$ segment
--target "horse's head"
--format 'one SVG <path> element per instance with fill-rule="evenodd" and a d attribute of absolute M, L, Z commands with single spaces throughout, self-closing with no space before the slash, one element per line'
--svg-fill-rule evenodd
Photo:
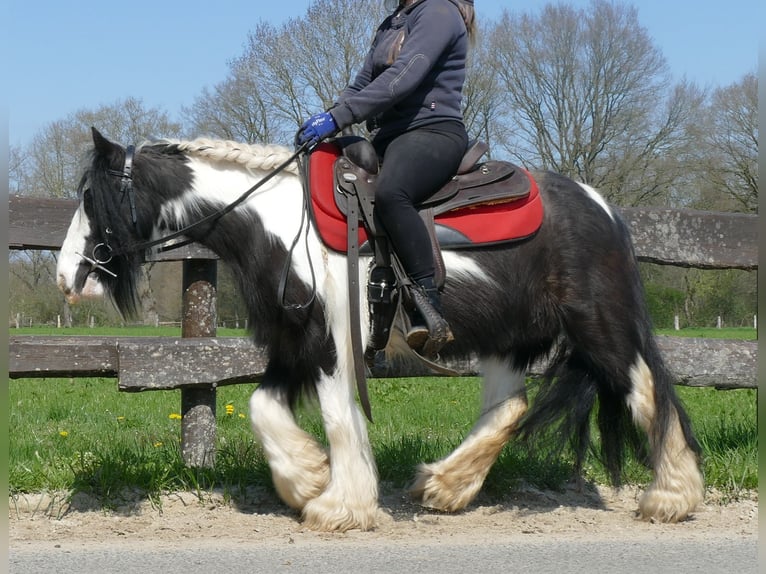
<path fill-rule="evenodd" d="M 152 221 L 142 213 L 143 198 L 139 198 L 138 185 L 134 185 L 135 174 L 134 169 L 140 162 L 132 146 L 124 148 L 107 140 L 94 128 L 92 132 L 94 144 L 90 164 L 81 178 L 78 191 L 80 205 L 75 213 L 62 246 L 57 265 L 57 283 L 69 302 L 75 303 L 80 297 L 106 294 L 111 298 L 120 312 L 127 317 L 136 316 L 139 304 L 135 282 L 144 253 L 131 248 L 150 236 L 154 226 Z"/>

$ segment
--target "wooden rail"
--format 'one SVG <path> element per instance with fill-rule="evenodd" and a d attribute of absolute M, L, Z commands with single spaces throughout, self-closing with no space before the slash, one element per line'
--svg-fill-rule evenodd
<path fill-rule="evenodd" d="M 75 377 L 117 377 L 120 391 L 172 390 L 200 386 L 215 387 L 234 384 L 259 382 L 265 370 L 267 358 L 264 350 L 253 345 L 248 339 L 235 337 L 194 339 L 161 337 L 11 336 L 9 343 L 10 378 Z M 690 386 L 711 386 L 721 389 L 756 388 L 757 344 L 753 341 L 732 341 L 720 339 L 688 338 L 661 336 L 658 341 L 662 353 L 679 384 Z M 372 373 L 377 378 L 423 376 L 433 374 L 417 364 L 408 365 L 394 364 Z M 469 360 L 448 365 L 463 376 L 479 375 L 477 362 Z M 545 364 L 533 365 L 530 376 L 542 375 Z"/>
<path fill-rule="evenodd" d="M 126 337 L 17 336 L 9 339 L 9 374 L 11 378 L 50 377 L 115 377 L 120 391 L 182 389 L 182 447 L 185 461 L 191 466 L 213 466 L 215 459 L 215 390 L 218 386 L 260 381 L 266 366 L 265 352 L 245 339 L 215 337 L 215 306 L 204 294 L 214 293 L 216 256 L 202 246 L 190 246 L 153 257 L 152 261 L 184 260 L 184 308 L 207 309 L 207 314 L 182 323 L 182 338 Z M 632 233 L 638 260 L 687 267 L 757 269 L 757 217 L 751 215 L 663 209 L 624 208 L 620 210 Z M 678 384 L 722 388 L 757 388 L 757 344 L 752 341 L 658 337 L 659 346 Z M 60 249 L 77 203 L 73 200 L 32 198 L 11 196 L 9 204 L 9 249 Z M 413 365 L 394 365 L 372 374 L 379 377 L 421 376 L 430 373 Z M 475 361 L 466 361 L 449 365 L 463 375 L 478 375 Z M 200 299 L 206 304 L 185 305 L 188 297 Z M 545 367 L 541 364 L 532 369 L 531 375 L 539 374 Z M 202 330 L 186 326 L 193 325 L 207 325 Z"/>

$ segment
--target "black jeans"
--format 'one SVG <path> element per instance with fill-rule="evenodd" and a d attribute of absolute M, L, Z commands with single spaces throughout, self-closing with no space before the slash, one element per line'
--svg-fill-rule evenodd
<path fill-rule="evenodd" d="M 374 213 L 377 225 L 382 226 L 390 237 L 393 248 L 407 273 L 414 281 L 434 276 L 434 261 L 427 229 L 415 206 L 424 201 L 439 190 L 454 175 L 467 147 L 468 139 L 463 123 L 451 121 L 426 126 L 406 132 L 386 142 L 373 142 L 378 153 L 383 158 L 381 170 L 378 176 Z"/>

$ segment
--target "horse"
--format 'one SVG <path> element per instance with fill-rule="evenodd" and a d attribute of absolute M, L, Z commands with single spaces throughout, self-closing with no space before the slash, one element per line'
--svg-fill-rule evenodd
<path fill-rule="evenodd" d="M 277 495 L 299 514 L 307 528 L 324 531 L 371 530 L 381 521 L 377 475 L 365 418 L 356 400 L 354 357 L 351 349 L 346 254 L 325 246 L 307 212 L 301 171 L 290 148 L 205 139 L 156 141 L 123 148 L 92 129 L 93 148 L 78 187 L 80 202 L 63 242 L 57 265 L 57 285 L 72 304 L 87 293 L 104 293 L 124 315 L 134 314 L 139 306 L 136 284 L 146 245 L 177 231 L 215 252 L 232 270 L 248 309 L 252 341 L 268 350 L 268 365 L 249 402 L 249 421 L 268 461 Z M 652 471 L 652 481 L 638 501 L 637 515 L 644 520 L 674 522 L 686 519 L 702 501 L 704 492 L 699 446 L 654 339 L 637 262 L 628 229 L 615 210 L 591 187 L 549 171 L 532 172 L 545 211 L 540 229 L 525 240 L 443 252 L 447 281 L 443 295 L 444 314 L 455 336 L 439 353 L 442 361 L 475 357 L 482 376 L 482 405 L 474 426 L 455 450 L 442 459 L 420 464 L 409 490 L 416 501 L 426 507 L 451 513 L 466 508 L 474 499 L 502 449 L 512 439 L 557 438 L 573 446 L 577 474 L 592 443 L 590 420 L 597 419 L 599 451 L 613 483 L 619 484 L 626 452 L 635 448 Z M 318 403 L 326 433 L 327 448 L 297 424 L 293 409 L 304 397 Z M 548 362 L 533 402 L 528 402 L 526 373 L 540 359 Z M 402 352 L 402 334 L 393 332 L 386 352 Z M 369 313 L 361 313 L 362 334 L 370 327 Z M 364 285 L 366 266 L 360 264 L 357 281 Z M 241 191 L 259 186 L 245 198 Z"/>

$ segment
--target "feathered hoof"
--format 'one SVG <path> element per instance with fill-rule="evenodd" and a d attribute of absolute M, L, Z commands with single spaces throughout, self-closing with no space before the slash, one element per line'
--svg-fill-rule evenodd
<path fill-rule="evenodd" d="M 686 520 L 696 509 L 701 503 L 703 498 L 702 493 L 668 491 L 651 487 L 640 497 L 638 515 L 642 520 L 665 523 L 674 523 Z"/>
<path fill-rule="evenodd" d="M 282 500 L 293 509 L 301 511 L 308 502 L 320 496 L 326 489 L 330 481 L 329 459 L 323 451 L 317 450 L 312 460 L 306 460 L 306 465 L 300 469 L 300 473 L 286 476 L 273 470 L 272 477 L 275 489 Z"/>
<path fill-rule="evenodd" d="M 413 482 L 408 491 L 413 500 L 424 507 L 446 512 L 454 512 L 462 510 L 473 499 L 474 493 L 463 488 L 456 490 L 442 473 L 437 473 L 431 465 L 421 463 Z"/>
<path fill-rule="evenodd" d="M 304 525 L 311 530 L 329 532 L 345 532 L 351 530 L 359 530 L 366 531 L 373 530 L 378 524 L 380 511 L 376 503 L 352 507 L 336 499 L 323 495 L 308 502 L 303 509 L 302 517 Z"/>

